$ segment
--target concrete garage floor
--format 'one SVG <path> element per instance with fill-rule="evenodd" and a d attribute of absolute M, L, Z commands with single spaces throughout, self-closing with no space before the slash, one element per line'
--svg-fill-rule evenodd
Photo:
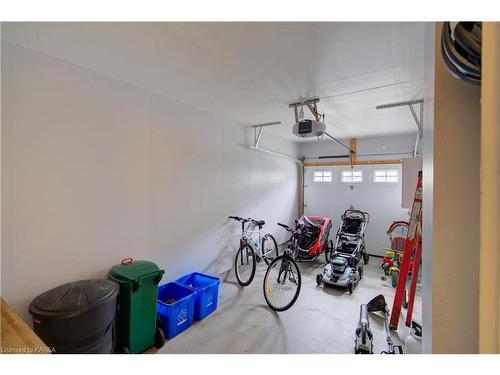
<path fill-rule="evenodd" d="M 298 300 L 292 308 L 282 313 L 273 312 L 265 302 L 262 289 L 262 283 L 266 268 L 264 263 L 257 264 L 256 275 L 251 285 L 244 288 L 239 286 L 232 270 L 228 275 L 226 280 L 221 282 L 219 294 L 219 307 L 215 312 L 169 341 L 165 345 L 158 353 L 294 353 L 353 353 L 354 333 L 359 317 L 359 307 L 361 303 L 366 303 L 375 296 L 382 293 L 391 309 L 395 290 L 388 281 L 381 280 L 383 273 L 380 267 L 381 259 L 371 257 L 369 265 L 365 266 L 364 277 L 351 295 L 346 291 L 329 287 L 316 287 L 315 275 L 321 271 L 324 265 L 323 258 L 313 263 L 303 263 L 299 264 L 302 275 L 302 287 Z M 370 321 L 376 353 L 386 349 L 384 322 L 381 316 L 370 314 Z M 394 344 L 402 342 L 410 330 L 404 324 L 405 309 L 403 311 L 398 331 L 392 333 Z M 421 322 L 421 303 L 420 292 L 417 287 L 417 294 L 414 313 L 414 319 Z"/>

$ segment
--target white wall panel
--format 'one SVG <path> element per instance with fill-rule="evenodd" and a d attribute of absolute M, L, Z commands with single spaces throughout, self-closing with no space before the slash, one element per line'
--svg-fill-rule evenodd
<path fill-rule="evenodd" d="M 340 217 L 345 210 L 351 207 L 368 212 L 371 216 L 370 222 L 367 227 L 366 236 L 366 243 L 367 249 L 370 254 L 382 255 L 386 254 L 384 248 L 388 247 L 389 243 L 386 231 L 393 220 L 408 220 L 408 209 L 401 209 L 401 165 L 364 166 L 355 166 L 355 170 L 363 170 L 363 183 L 354 183 L 351 191 L 350 184 L 341 182 L 341 171 L 350 170 L 350 166 L 344 167 L 307 167 L 305 175 L 305 214 L 325 216 L 333 218 L 333 229 L 332 234 L 334 236 L 340 224 Z M 399 183 L 373 183 L 373 172 L 378 169 L 396 169 L 399 173 Z M 333 183 L 321 183 L 313 182 L 313 174 L 315 170 L 333 170 Z"/>
<path fill-rule="evenodd" d="M 39 293 L 66 282 L 90 277 L 104 277 L 111 266 L 128 256 L 155 261 L 167 271 L 164 281 L 173 279 L 186 272 L 203 271 L 218 274 L 231 268 L 233 252 L 238 241 L 239 226 L 227 220 L 228 215 L 252 216 L 270 222 L 264 229 L 274 233 L 279 241 L 286 240 L 286 234 L 276 226 L 276 221 L 290 221 L 297 215 L 297 165 L 292 161 L 248 150 L 245 146 L 252 135 L 246 127 L 231 120 L 202 111 L 140 88 L 2 40 L 2 295 L 26 320 L 28 304 Z M 299 153 L 296 145 L 264 133 L 262 146 L 295 156 Z"/>

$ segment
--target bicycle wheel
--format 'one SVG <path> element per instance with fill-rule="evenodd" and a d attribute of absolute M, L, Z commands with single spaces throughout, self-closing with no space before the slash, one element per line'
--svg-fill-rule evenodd
<path fill-rule="evenodd" d="M 287 255 L 282 255 L 274 259 L 269 266 L 265 274 L 263 286 L 264 296 L 267 303 L 273 310 L 280 312 L 289 309 L 296 301 L 300 292 L 301 284 L 301 276 L 300 271 L 295 261 Z"/>
<path fill-rule="evenodd" d="M 236 255 L 235 262 L 235 272 L 238 283 L 242 286 L 248 286 L 252 281 L 254 277 L 256 268 L 256 263 L 255 254 L 253 248 L 249 244 L 245 244 L 240 247 Z"/>
<path fill-rule="evenodd" d="M 262 256 L 266 264 L 269 265 L 273 259 L 277 257 L 278 255 L 278 248 L 277 243 L 274 237 L 270 234 L 266 234 L 262 239 Z"/>

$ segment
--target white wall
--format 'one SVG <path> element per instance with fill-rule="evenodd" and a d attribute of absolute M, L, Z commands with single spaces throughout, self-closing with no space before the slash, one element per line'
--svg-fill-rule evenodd
<path fill-rule="evenodd" d="M 342 170 L 348 169 L 351 167 L 307 167 L 305 175 L 305 213 L 310 214 L 316 214 L 325 215 L 333 218 L 333 229 L 335 233 L 340 222 L 341 214 L 352 205 L 356 208 L 369 212 L 372 217 L 367 229 L 367 247 L 369 254 L 384 255 L 388 242 L 387 229 L 394 220 L 408 220 L 408 210 L 401 208 L 402 199 L 401 164 L 392 165 L 356 166 L 356 169 L 362 169 L 365 178 L 363 184 L 356 184 L 352 191 L 347 184 L 340 183 L 340 174 Z M 357 139 L 357 152 L 359 160 L 393 159 L 400 159 L 412 156 L 416 134 L 405 134 L 400 135 L 381 137 L 369 137 Z M 347 161 L 347 159 L 317 159 L 318 156 L 346 154 L 346 151 L 329 140 L 325 139 L 320 142 L 315 141 L 300 143 L 300 154 L 306 158 L 306 162 L 339 161 Z M 377 184 L 373 182 L 373 169 L 390 169 L 398 169 L 400 176 L 398 184 Z M 334 170 L 334 181 L 330 184 L 312 183 L 313 170 Z M 342 144 L 349 145 L 349 139 L 343 139 Z M 409 109 L 407 114 L 411 116 Z"/>
<path fill-rule="evenodd" d="M 252 216 L 269 222 L 265 229 L 275 234 L 279 241 L 286 240 L 286 234 L 275 225 L 276 221 L 290 221 L 297 215 L 297 167 L 293 161 L 247 150 L 246 145 L 252 135 L 242 124 L 204 112 L 151 92 L 45 55 L 2 41 L 2 296 L 28 321 L 27 307 L 32 298 L 49 288 L 77 279 L 105 276 L 110 267 L 126 257 L 152 260 L 167 271 L 164 281 L 174 279 L 184 273 L 198 270 L 218 274 L 232 267 L 233 252 L 238 240 L 238 225 L 227 220 L 228 215 Z M 296 156 L 299 150 L 295 144 L 264 134 L 261 146 Z"/>
<path fill-rule="evenodd" d="M 422 157 L 414 157 L 402 159 L 402 202 L 401 206 L 410 210 L 412 208 L 415 195 L 419 172 L 422 171 Z"/>
<path fill-rule="evenodd" d="M 375 169 L 397 169 L 401 176 L 401 165 L 369 166 L 355 166 L 355 170 L 363 170 L 363 183 L 353 184 L 354 188 L 351 190 L 348 184 L 341 182 L 341 171 L 350 169 L 350 167 L 307 167 L 305 175 L 305 214 L 327 216 L 333 219 L 333 234 L 334 236 L 340 224 L 340 217 L 344 211 L 352 206 L 356 209 L 368 212 L 371 217 L 366 232 L 366 246 L 369 254 L 385 255 L 385 250 L 389 245 L 388 237 L 386 233 L 388 227 L 394 220 L 408 220 L 408 209 L 401 209 L 401 179 L 396 183 L 373 183 L 373 174 Z M 323 183 L 313 182 L 313 173 L 317 170 L 331 170 L 333 174 L 333 183 Z"/>

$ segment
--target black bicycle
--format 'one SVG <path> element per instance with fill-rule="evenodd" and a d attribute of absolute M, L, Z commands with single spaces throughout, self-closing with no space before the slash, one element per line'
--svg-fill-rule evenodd
<path fill-rule="evenodd" d="M 269 265 L 264 278 L 263 289 L 265 299 L 268 305 L 274 310 L 280 312 L 289 309 L 296 301 L 299 295 L 301 287 L 301 274 L 299 269 L 295 260 L 299 251 L 299 245 L 306 234 L 304 225 L 296 220 L 294 229 L 284 224 L 278 223 L 279 226 L 292 233 L 289 245 L 282 255 L 275 258 Z"/>
<path fill-rule="evenodd" d="M 235 216 L 231 216 L 228 218 L 241 222 L 241 226 L 242 234 L 238 251 L 235 258 L 235 272 L 238 283 L 243 286 L 248 286 L 252 281 L 254 277 L 256 269 L 256 264 L 263 260 L 268 266 L 278 255 L 278 247 L 275 238 L 270 234 L 261 235 L 262 228 L 265 224 L 265 220 L 255 220 L 251 218 L 246 219 Z"/>

